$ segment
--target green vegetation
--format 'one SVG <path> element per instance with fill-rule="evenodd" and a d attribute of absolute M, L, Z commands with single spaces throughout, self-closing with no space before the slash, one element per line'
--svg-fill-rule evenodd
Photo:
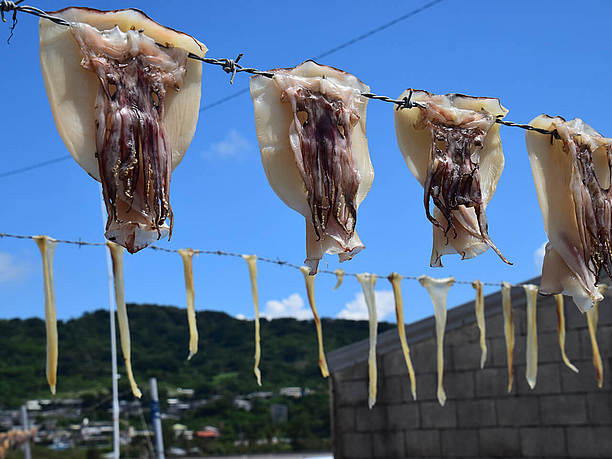
<path fill-rule="evenodd" d="M 136 379 L 144 393 L 143 406 L 147 407 L 148 377 L 157 376 L 164 412 L 166 396 L 174 396 L 177 387 L 194 389 L 193 400 L 207 399 L 209 403 L 182 414 L 180 420 L 164 423 L 169 441 L 175 435 L 169 430 L 175 421 L 195 430 L 211 424 L 221 430 L 221 436 L 218 440 L 200 439 L 193 441 L 201 450 L 216 453 L 239 451 L 247 441 L 251 452 L 259 439 L 261 450 L 271 449 L 275 439 L 285 438 L 273 448 L 297 450 L 329 447 L 330 426 L 329 417 L 328 382 L 321 377 L 317 364 L 317 349 L 314 322 L 289 319 L 261 320 L 263 387 L 258 387 L 253 373 L 254 333 L 253 321 L 238 320 L 222 312 L 205 311 L 198 313 L 199 351 L 190 361 L 186 360 L 188 352 L 188 332 L 186 311 L 175 307 L 140 305 L 129 305 L 133 366 Z M 108 404 L 111 384 L 108 313 L 102 309 L 58 324 L 59 338 L 58 394 L 54 397 L 49 392 L 45 377 L 45 326 L 41 319 L 13 320 L 0 320 L 0 406 L 5 408 L 16 407 L 28 399 L 77 397 L 83 399 L 83 407 L 92 420 L 109 419 Z M 322 319 L 325 349 L 329 351 L 368 337 L 367 322 Z M 244 411 L 234 407 L 234 397 L 257 391 L 275 392 L 271 399 L 254 399 L 251 411 Z M 278 396 L 278 389 L 288 386 L 307 387 L 315 392 L 299 400 Z M 280 403 L 288 406 L 288 422 L 274 424 L 270 415 L 270 405 Z M 125 400 L 132 400 L 126 376 L 119 380 L 119 390 Z M 123 361 L 119 350 L 119 372 L 124 374 Z M 390 328 L 392 324 L 382 323 L 379 327 L 381 331 Z M 178 439 L 171 443 L 177 446 L 186 446 Z"/>

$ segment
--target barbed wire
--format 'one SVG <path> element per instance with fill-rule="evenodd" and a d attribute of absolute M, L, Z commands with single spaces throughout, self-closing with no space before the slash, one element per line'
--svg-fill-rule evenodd
<path fill-rule="evenodd" d="M 242 259 L 244 254 L 229 251 L 217 250 L 192 249 L 194 254 L 198 254 L 238 258 Z M 257 260 L 264 263 L 273 264 L 298 270 L 303 266 L 276 258 L 264 257 L 257 255 Z M 106 246 L 106 243 L 100 242 L 94 242 L 79 240 L 71 240 L 50 238 L 57 243 L 80 246 L 92 246 L 97 247 Z M 0 239 L 6 238 L 22 240 L 33 240 L 38 236 L 28 235 L 21 235 L 6 233 L 0 233 Z M 168 253 L 179 254 L 179 249 L 173 249 L 156 246 L 150 246 L 146 249 Z M 319 273 L 337 276 L 336 271 L 325 269 L 319 269 Z M 501 287 L 502 282 L 482 282 L 484 286 Z M 401 275 L 402 279 L 409 280 L 418 281 L 420 276 Z M 472 281 L 460 280 L 455 279 L 454 283 L 464 285 L 472 285 Z M 343 271 L 343 276 L 356 277 L 361 273 L 356 273 Z M 379 278 L 385 278 L 389 276 L 381 275 L 373 273 Z M 513 287 L 520 287 L 524 284 L 509 284 Z"/>
<path fill-rule="evenodd" d="M 189 52 L 188 57 L 208 64 L 220 66 L 222 70 L 231 75 L 229 84 L 233 84 L 235 75 L 242 72 L 273 78 L 275 73 L 264 71 L 250 67 L 243 67 L 238 63 L 243 56 L 241 52 L 235 59 L 225 58 L 207 58 Z M 25 0 L 12 1 L 0 0 L 0 16 L 3 22 L 6 22 L 5 13 L 13 12 L 13 22 L 11 28 L 11 37 L 17 22 L 17 12 L 21 12 L 47 19 L 59 25 L 70 26 L 70 22 L 62 18 L 50 15 L 39 8 L 20 4 Z M 361 93 L 363 97 L 395 104 L 397 110 L 418 107 L 423 109 L 427 107 L 417 102 L 411 101 L 412 89 L 409 96 L 399 100 L 372 93 Z M 401 20 L 409 17 L 434 5 L 443 0 L 435 0 L 391 22 L 341 45 L 319 56 L 323 57 L 364 38 Z M 496 123 L 550 135 L 558 140 L 559 136 L 556 130 L 548 130 L 525 124 L 516 123 L 496 118 Z M 217 105 L 239 95 L 235 94 L 215 103 Z M 167 48 L 167 46 L 158 43 L 160 47 Z M 241 94 L 247 91 L 245 90 L 239 93 Z"/>

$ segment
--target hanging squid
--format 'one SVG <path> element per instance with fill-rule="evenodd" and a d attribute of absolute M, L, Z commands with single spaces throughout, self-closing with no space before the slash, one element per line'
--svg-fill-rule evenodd
<path fill-rule="evenodd" d="M 411 392 L 414 401 L 416 399 L 416 381 L 415 374 L 406 338 L 404 317 L 403 310 L 403 302 L 401 288 L 401 284 L 402 276 L 397 273 L 392 273 L 388 278 L 388 279 L 392 285 L 394 296 L 398 333 L 406 365 L 409 373 Z"/>
<path fill-rule="evenodd" d="M 258 385 L 261 386 L 261 372 L 259 367 L 261 356 L 260 329 L 259 305 L 257 276 L 257 255 L 242 255 L 243 259 L 247 262 L 249 273 L 252 297 L 253 298 L 255 318 L 254 320 L 255 326 L 255 344 L 254 367 L 254 373 Z"/>
<path fill-rule="evenodd" d="M 344 278 L 344 271 L 341 269 L 337 269 L 333 272 L 336 276 L 336 283 L 334 287 L 334 290 L 336 290 L 342 285 Z"/>
<path fill-rule="evenodd" d="M 357 279 L 361 285 L 363 291 L 364 297 L 368 311 L 369 325 L 369 346 L 368 369 L 369 380 L 368 399 L 368 407 L 371 409 L 376 402 L 377 392 L 377 362 L 376 357 L 377 335 L 377 330 L 378 326 L 374 287 L 378 276 L 368 273 L 357 274 Z"/>
<path fill-rule="evenodd" d="M 527 320 L 526 353 L 526 379 L 531 389 L 535 388 L 537 378 L 538 354 L 537 319 L 537 313 L 536 309 L 538 289 L 535 285 L 527 284 L 522 286 L 525 291 L 527 302 L 526 312 Z"/>
<path fill-rule="evenodd" d="M 494 122 L 498 118 L 503 118 L 507 111 L 496 98 L 473 97 L 458 94 L 434 95 L 425 91 L 408 89 L 399 98 L 409 97 L 420 106 L 395 111 L 395 128 L 399 147 L 410 170 L 424 188 L 424 203 L 426 216 L 433 225 L 433 246 L 430 264 L 434 267 L 442 267 L 441 258 L 444 254 L 459 253 L 463 259 L 474 257 L 491 247 L 504 262 L 511 264 L 489 238 L 485 209 L 493 196 L 504 166 L 504 161 L 499 133 L 499 125 Z M 430 198 L 434 203 L 433 215 L 430 211 Z"/>
<path fill-rule="evenodd" d="M 183 263 L 185 282 L 187 305 L 187 311 L 188 323 L 190 335 L 188 361 L 198 352 L 198 333 L 195 306 L 195 298 L 193 272 L 193 259 L 194 251 L 191 249 L 182 249 L 178 251 L 182 259 Z"/>
<path fill-rule="evenodd" d="M 117 308 L 117 316 L 120 334 L 121 346 L 126 368 L 126 371 L 133 395 L 138 398 L 141 398 L 142 394 L 134 378 L 131 363 L 131 344 L 128 315 L 125 301 L 125 297 L 123 259 L 123 247 L 115 243 L 108 241 L 107 245 L 111 255 L 113 271 L 115 301 Z"/>
<path fill-rule="evenodd" d="M 483 285 L 481 281 L 477 280 L 472 283 L 473 288 L 476 290 L 475 307 L 475 313 L 480 334 L 479 345 L 480 343 L 481 352 L 480 369 L 484 368 L 487 356 L 486 333 L 486 325 L 484 311 L 484 302 Z"/>
<path fill-rule="evenodd" d="M 504 332 L 506 348 L 506 354 L 508 378 L 507 392 L 510 393 L 512 389 L 514 377 L 513 362 L 515 342 L 515 338 L 513 314 L 511 299 L 511 284 L 502 281 L 502 305 L 504 324 Z"/>
<path fill-rule="evenodd" d="M 52 394 L 56 394 L 56 385 L 58 358 L 58 341 L 57 320 L 53 272 L 53 260 L 57 242 L 53 239 L 46 236 L 34 236 L 33 238 L 37 245 L 40 251 L 42 260 L 43 270 L 44 300 L 45 306 L 46 342 L 46 377 Z"/>
<path fill-rule="evenodd" d="M 315 274 L 310 274 L 310 268 L 303 266 L 299 268 L 304 277 L 308 300 L 312 311 L 316 330 L 318 346 L 318 362 L 321 373 L 324 378 L 329 377 L 329 372 L 325 355 L 323 343 L 322 328 L 321 323 L 316 306 L 314 287 Z"/>
<path fill-rule="evenodd" d="M 189 53 L 203 58 L 208 48 L 188 35 L 162 26 L 135 9 L 107 11 L 73 7 L 50 13 L 71 23 L 69 27 L 61 26 L 45 19 L 40 19 L 40 60 L 45 87 L 58 131 L 66 146 L 77 163 L 92 177 L 101 182 L 108 216 L 105 237 L 123 246 L 133 253 L 162 238 L 171 235 L 173 222 L 169 193 L 171 172 L 180 163 L 194 135 L 198 117 L 201 92 L 201 62 L 188 58 Z"/>
<path fill-rule="evenodd" d="M 542 270 L 540 292 L 544 294 L 565 294 L 571 296 L 582 313 L 602 299 L 597 287 L 602 269 L 610 276 L 612 272 L 612 197 L 610 176 L 612 165 L 612 139 L 604 137 L 580 119 L 567 121 L 560 117 L 540 115 L 529 123 L 535 127 L 555 132 L 555 136 L 527 130 L 526 139 L 534 179 L 548 239 Z"/>
<path fill-rule="evenodd" d="M 349 260 L 364 247 L 356 231 L 357 210 L 371 187 L 373 176 L 365 133 L 366 99 L 360 95 L 370 88 L 348 73 L 307 60 L 295 68 L 272 70 L 273 79 L 259 74 L 251 78 L 250 89 L 254 105 L 256 130 L 264 169 L 272 188 L 286 204 L 304 216 L 306 220 L 306 239 L 307 257 L 304 263 L 316 274 L 319 261 L 325 253 L 338 254 L 340 261 Z"/>
<path fill-rule="evenodd" d="M 570 362 L 565 350 L 565 345 L 566 331 L 565 324 L 564 301 L 562 294 L 555 295 L 557 315 L 557 319 L 558 339 L 563 362 L 569 368 L 573 371 L 577 373 L 579 372 L 578 368 L 576 367 Z"/>
<path fill-rule="evenodd" d="M 447 311 L 446 307 L 448 292 L 456 280 L 452 277 L 440 279 L 436 279 L 423 275 L 418 279 L 421 284 L 428 292 L 431 298 L 434 308 L 434 312 L 436 327 L 437 355 L 437 397 L 440 405 L 444 406 L 447 399 L 443 384 L 444 354 L 443 342 L 446 324 Z"/>
<path fill-rule="evenodd" d="M 592 350 L 593 355 L 592 358 L 596 376 L 597 386 L 602 389 L 603 385 L 603 364 L 596 337 L 596 333 L 598 324 L 599 308 L 599 301 L 597 301 L 592 309 L 588 310 L 586 316 Z M 605 293 L 608 287 L 604 284 L 598 284 L 598 292 L 602 295 Z"/>

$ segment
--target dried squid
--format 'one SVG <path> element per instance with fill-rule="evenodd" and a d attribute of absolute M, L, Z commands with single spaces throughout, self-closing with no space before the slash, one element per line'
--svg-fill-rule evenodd
<path fill-rule="evenodd" d="M 558 340 L 563 361 L 565 365 L 573 371 L 577 373 L 579 372 L 578 368 L 572 364 L 567 356 L 565 348 L 566 329 L 565 324 L 564 301 L 562 294 L 555 295 L 557 314 L 557 318 Z"/>
<path fill-rule="evenodd" d="M 52 394 L 56 394 L 56 385 L 58 358 L 58 337 L 56 307 L 53 274 L 53 260 L 57 242 L 53 239 L 46 236 L 34 236 L 33 238 L 39 248 L 41 255 L 43 267 L 44 300 L 45 308 L 45 316 L 47 348 L 46 355 L 46 376 Z"/>
<path fill-rule="evenodd" d="M 368 407 L 371 409 L 376 402 L 377 392 L 377 362 L 376 358 L 377 336 L 378 323 L 374 289 L 377 277 L 375 274 L 365 273 L 357 274 L 357 279 L 362 286 L 365 302 L 368 310 L 369 330 L 369 346 L 368 369 L 369 380 L 368 399 Z"/>
<path fill-rule="evenodd" d="M 121 346 L 128 378 L 133 395 L 139 399 L 143 395 L 138 387 L 133 374 L 131 362 L 131 342 L 127 309 L 125 301 L 125 288 L 123 262 L 123 247 L 111 241 L 107 242 L 112 261 L 114 285 L 115 302 L 117 307 L 117 317 L 119 326 Z"/>
<path fill-rule="evenodd" d="M 502 281 L 502 305 L 504 324 L 504 333 L 506 348 L 506 354 L 508 377 L 507 393 L 510 393 L 512 389 L 514 377 L 513 361 L 514 359 L 515 335 L 512 305 L 511 300 L 511 284 Z"/>
<path fill-rule="evenodd" d="M 486 326 L 484 310 L 484 300 L 483 285 L 481 281 L 477 280 L 472 283 L 473 288 L 476 290 L 475 307 L 475 313 L 480 334 L 479 345 L 480 343 L 481 353 L 480 368 L 483 369 L 487 358 L 486 331 Z"/>
<path fill-rule="evenodd" d="M 349 260 L 364 247 L 355 229 L 358 208 L 370 189 L 373 177 L 365 132 L 365 123 L 367 100 L 360 95 L 370 88 L 348 73 L 309 60 L 294 68 L 272 70 L 273 78 L 260 75 L 251 77 L 250 88 L 254 105 L 256 129 L 263 164 L 270 186 L 286 204 L 304 216 L 306 220 L 306 265 L 316 274 L 319 261 L 325 253 L 338 254 L 340 261 Z"/>
<path fill-rule="evenodd" d="M 428 292 L 432 301 L 434 308 L 437 348 L 437 397 L 440 405 L 444 406 L 447 398 L 443 385 L 444 353 L 443 343 L 446 325 L 447 309 L 447 300 L 448 292 L 454 283 L 455 279 L 453 277 L 438 279 L 423 275 L 418 279 L 421 284 Z"/>
<path fill-rule="evenodd" d="M 393 273 L 387 277 L 392 285 L 394 296 L 398 333 L 406 365 L 408 370 L 410 381 L 411 393 L 414 400 L 416 400 L 416 381 L 414 369 L 410 355 L 410 351 L 407 343 L 405 331 L 405 324 L 403 310 L 403 303 L 401 285 L 402 276 L 397 273 Z"/>
<path fill-rule="evenodd" d="M 504 166 L 504 160 L 499 134 L 499 125 L 495 123 L 496 118 L 502 118 L 508 112 L 496 98 L 473 97 L 458 94 L 434 95 L 423 90 L 409 90 L 404 92 L 399 98 L 409 97 L 421 106 L 395 111 L 395 128 L 399 147 L 410 170 L 424 188 L 424 203 L 426 215 L 433 225 L 433 245 L 430 265 L 436 267 L 442 266 L 441 257 L 446 254 L 459 253 L 463 259 L 475 257 L 491 247 L 504 262 L 509 263 L 489 237 L 485 209 L 493 195 Z M 430 197 L 434 203 L 433 215 L 430 211 Z"/>
<path fill-rule="evenodd" d="M 598 388 L 603 388 L 603 364 L 596 337 L 596 333 L 598 324 L 599 312 L 599 301 L 595 303 L 594 307 L 586 312 L 586 316 L 590 340 L 592 348 L 592 359 L 595 371 Z M 604 284 L 598 284 L 598 292 L 603 295 L 608 287 Z"/>
<path fill-rule="evenodd" d="M 178 251 L 180 255 L 183 263 L 187 305 L 187 312 L 189 331 L 190 334 L 188 360 L 190 360 L 198 351 L 198 341 L 199 337 L 198 333 L 195 306 L 194 277 L 193 279 L 193 256 L 195 252 L 191 249 L 182 249 Z"/>
<path fill-rule="evenodd" d="M 318 313 L 315 300 L 314 284 L 315 276 L 316 275 L 310 274 L 310 268 L 303 265 L 300 269 L 304 277 L 308 300 L 312 311 L 316 330 L 318 346 L 318 362 L 321 373 L 324 378 L 329 377 L 329 372 L 323 344 L 322 325 Z"/>
<path fill-rule="evenodd" d="M 45 19 L 40 19 L 40 58 L 44 82 L 58 132 L 74 159 L 95 179 L 101 182 L 108 215 L 105 236 L 133 253 L 162 238 L 171 235 L 173 222 L 169 193 L 171 171 L 180 163 L 195 133 L 201 92 L 201 62 L 188 58 L 189 53 L 203 57 L 208 49 L 192 37 L 160 25 L 138 10 L 99 11 L 94 9 L 73 7 L 50 13 L 71 23 L 69 27 L 57 25 Z"/>
<path fill-rule="evenodd" d="M 254 365 L 253 369 L 258 385 L 261 386 L 261 372 L 259 367 L 261 356 L 260 326 L 259 303 L 257 276 L 257 255 L 242 255 L 243 258 L 247 263 L 251 288 L 252 297 L 254 305 L 254 311 L 255 315 L 254 319 L 255 329 L 255 344 Z"/>
<path fill-rule="evenodd" d="M 540 115 L 529 123 L 535 127 L 556 132 L 556 136 L 527 131 L 526 142 L 545 227 L 549 240 L 546 246 L 540 290 L 544 294 L 564 294 L 572 297 L 575 303 L 583 313 L 603 298 L 596 286 L 603 268 L 608 275 L 612 276 L 612 197 L 610 183 L 610 172 L 612 165 L 612 139 L 604 137 L 580 119 L 566 121 L 562 118 Z"/>
<path fill-rule="evenodd" d="M 538 355 L 537 319 L 537 309 L 536 311 L 538 290 L 537 286 L 531 284 L 527 284 L 522 286 L 525 291 L 527 303 L 526 309 L 527 325 L 526 348 L 526 379 L 531 389 L 535 389 L 537 377 Z"/>

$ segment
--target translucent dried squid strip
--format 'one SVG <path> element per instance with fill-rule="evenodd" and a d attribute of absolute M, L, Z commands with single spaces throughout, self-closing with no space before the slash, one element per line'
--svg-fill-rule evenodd
<path fill-rule="evenodd" d="M 334 285 L 334 290 L 336 290 L 342 285 L 344 278 L 344 271 L 341 269 L 336 269 L 334 272 L 335 276 L 336 274 L 337 281 L 335 287 Z"/>
<path fill-rule="evenodd" d="M 592 347 L 593 357 L 593 363 L 595 370 L 598 389 L 603 387 L 603 366 L 598 344 L 596 338 L 596 332 L 598 324 L 599 306 L 599 302 L 598 300 L 590 310 L 586 311 L 586 315 L 590 339 Z M 597 288 L 599 293 L 603 295 L 607 289 L 607 285 L 603 284 L 598 284 Z"/>
<path fill-rule="evenodd" d="M 535 285 L 527 284 L 523 286 L 526 294 L 527 302 L 527 335 L 526 358 L 526 379 L 531 389 L 535 388 L 537 377 L 538 353 L 537 324 L 537 319 L 536 308 L 538 288 Z"/>
<path fill-rule="evenodd" d="M 243 259 L 245 259 L 248 265 L 251 287 L 251 291 L 253 299 L 255 315 L 255 344 L 254 367 L 254 373 L 256 377 L 258 386 L 261 386 L 261 372 L 259 368 L 261 355 L 260 334 L 259 305 L 257 279 L 257 268 L 256 263 L 257 259 L 257 255 L 242 255 Z"/>
<path fill-rule="evenodd" d="M 303 266 L 299 268 L 304 276 L 308 299 L 313 315 L 316 329 L 318 344 L 318 362 L 321 373 L 324 378 L 328 378 L 329 372 L 324 351 L 321 322 L 316 307 L 314 291 L 314 283 L 315 275 L 310 275 L 310 268 Z"/>
<path fill-rule="evenodd" d="M 406 339 L 404 318 L 403 309 L 403 302 L 401 288 L 401 284 L 402 276 L 397 273 L 392 273 L 388 278 L 388 279 L 392 285 L 394 295 L 396 315 L 398 331 L 400 341 L 404 357 L 410 378 L 411 392 L 413 399 L 416 400 L 416 380 L 413 366 L 410 355 L 410 351 Z"/>
<path fill-rule="evenodd" d="M 512 389 L 514 376 L 513 365 L 513 358 L 515 343 L 515 338 L 512 306 L 511 301 L 511 284 L 502 281 L 502 300 L 504 324 L 504 332 L 506 347 L 506 351 L 508 374 L 508 385 L 507 392 L 510 393 Z"/>
<path fill-rule="evenodd" d="M 183 263 L 185 282 L 187 305 L 187 315 L 190 335 L 189 344 L 189 350 L 188 361 L 198 352 L 198 333 L 195 308 L 195 299 L 193 273 L 193 259 L 194 251 L 191 249 L 182 249 L 178 251 L 182 259 Z"/>
<path fill-rule="evenodd" d="M 376 308 L 374 287 L 378 276 L 368 273 L 357 274 L 357 279 L 361 285 L 368 311 L 369 321 L 369 346 L 368 369 L 369 378 L 368 407 L 371 409 L 376 402 L 377 386 L 377 365 L 376 356 L 377 334 L 377 313 Z"/>
<path fill-rule="evenodd" d="M 440 405 L 444 406 L 446 399 L 446 395 L 443 385 L 443 370 L 444 366 L 443 343 L 446 322 L 447 310 L 446 306 L 448 291 L 455 281 L 453 277 L 439 279 L 435 279 L 428 276 L 421 276 L 418 280 L 424 288 L 426 288 L 431 298 L 434 308 L 434 312 L 436 324 L 437 356 L 437 372 L 438 376 L 437 383 L 437 397 Z"/>
<path fill-rule="evenodd" d="M 58 359 L 58 339 L 56 309 L 53 275 L 53 260 L 57 241 L 44 235 L 33 237 L 40 251 L 42 259 L 45 306 L 45 315 L 47 348 L 46 353 L 46 377 L 52 394 L 56 394 L 56 383 Z"/>
<path fill-rule="evenodd" d="M 562 357 L 564 364 L 573 371 L 577 373 L 579 372 L 578 368 L 573 365 L 569 360 L 566 354 L 565 347 L 565 342 L 566 332 L 565 325 L 564 302 L 563 296 L 564 295 L 560 294 L 555 295 L 557 313 L 557 317 L 558 339 Z"/>
<path fill-rule="evenodd" d="M 138 398 L 141 398 L 142 394 L 136 383 L 133 374 L 131 363 L 131 345 L 129 325 L 127 310 L 125 302 L 124 287 L 123 252 L 125 248 L 113 242 L 107 241 L 107 245 L 111 255 L 113 270 L 115 297 L 117 309 L 117 314 L 122 352 L 125 360 L 126 371 L 133 395 Z"/>
<path fill-rule="evenodd" d="M 480 369 L 484 368 L 487 356 L 486 333 L 486 329 L 484 311 L 484 302 L 483 285 L 481 281 L 477 280 L 472 283 L 473 288 L 476 290 L 475 307 L 475 312 L 478 326 L 480 333 L 480 342 L 481 354 Z"/>

